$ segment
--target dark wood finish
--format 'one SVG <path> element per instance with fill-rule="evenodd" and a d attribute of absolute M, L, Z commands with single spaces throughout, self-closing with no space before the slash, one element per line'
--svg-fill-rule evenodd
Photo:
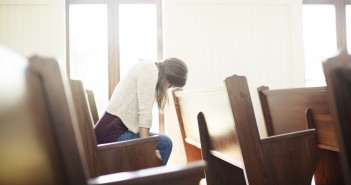
<path fill-rule="evenodd" d="M 233 126 L 233 121 L 226 122 L 216 121 L 206 121 L 205 117 L 203 112 L 200 112 L 197 118 L 199 127 L 202 151 L 203 159 L 207 161 L 208 167 L 205 171 L 207 185 L 215 185 L 230 184 L 234 182 L 237 185 L 245 185 L 246 183 L 243 168 L 242 158 L 239 144 L 237 139 L 235 130 Z M 223 109 L 230 109 L 229 104 L 227 107 L 224 103 Z M 212 112 L 208 112 L 205 116 L 211 116 Z M 226 118 L 231 118 L 231 115 L 227 115 Z M 219 128 L 221 129 L 215 129 L 215 127 Z"/>
<path fill-rule="evenodd" d="M 182 140 L 184 146 L 187 159 L 188 162 L 193 161 L 200 160 L 202 159 L 200 141 L 198 133 L 198 129 L 196 120 L 197 110 L 194 110 L 195 114 L 193 114 L 193 119 L 189 118 L 189 116 L 185 117 L 184 117 L 182 113 L 184 108 L 184 105 L 180 103 L 179 98 L 178 100 L 177 92 L 181 91 L 184 92 L 181 88 L 174 88 L 172 92 L 175 108 L 178 120 L 179 126 L 181 132 Z M 196 133 L 195 137 L 194 134 L 189 134 L 187 135 L 186 129 L 190 129 L 187 132 Z"/>
<path fill-rule="evenodd" d="M 107 144 L 97 145 L 97 143 L 94 131 L 92 118 L 90 113 L 89 108 L 85 94 L 85 90 L 81 81 L 77 80 L 70 80 L 70 84 L 75 108 L 78 120 L 78 126 L 80 130 L 81 139 L 83 142 L 84 148 L 87 158 L 87 162 L 91 176 L 94 177 L 105 174 L 108 174 L 116 172 L 129 171 L 153 167 L 162 165 L 161 160 L 157 158 L 155 151 L 158 140 L 158 136 L 155 136 L 143 139 L 137 139 L 120 142 L 115 142 Z"/>
<path fill-rule="evenodd" d="M 94 94 L 93 90 L 89 90 L 87 89 L 85 90 L 88 102 L 88 104 L 92 117 L 93 121 L 93 125 L 95 125 L 99 119 L 100 118 L 98 112 L 97 108 Z"/>
<path fill-rule="evenodd" d="M 236 133 L 240 146 L 243 158 L 247 183 L 253 185 L 263 185 L 261 184 L 273 185 L 277 184 L 292 185 L 310 185 L 315 170 L 318 162 L 318 151 L 316 145 L 315 129 L 309 129 L 272 136 L 262 139 L 260 138 L 258 130 L 246 77 L 234 75 L 225 79 L 225 81 L 235 125 Z"/>
<path fill-rule="evenodd" d="M 201 161 L 192 163 L 184 166 L 150 168 L 133 172 L 126 172 L 103 176 L 92 179 L 86 179 L 84 153 L 80 151 L 82 145 L 77 133 L 75 114 L 71 102 L 69 89 L 66 89 L 56 61 L 52 59 L 46 59 L 35 57 L 28 60 L 0 47 L 0 55 L 2 59 L 0 63 L 0 85 L 1 89 L 0 98 L 0 145 L 2 149 L 0 153 L 0 184 L 33 185 L 43 184 L 60 185 L 114 184 L 119 185 L 133 184 L 154 185 L 161 183 L 175 185 L 197 185 L 202 176 L 205 163 Z M 48 95 L 48 88 L 55 90 L 53 95 Z M 58 102 L 53 101 L 53 97 L 59 100 Z M 54 85 L 47 82 L 54 81 Z"/>
<path fill-rule="evenodd" d="M 335 123 L 337 138 L 339 144 L 341 164 L 343 171 L 344 177 L 346 184 L 351 184 L 351 56 L 346 53 L 348 52 L 344 51 L 337 56 L 329 59 L 323 63 L 323 67 L 327 85 L 328 92 L 328 96 L 330 103 L 331 110 Z"/>
<path fill-rule="evenodd" d="M 308 87 L 302 88 L 280 89 L 269 90 L 266 86 L 258 87 L 258 91 L 268 136 L 279 134 L 283 134 L 289 132 L 303 130 L 308 128 L 308 126 L 312 120 L 317 132 L 317 139 L 318 147 L 321 148 L 334 151 L 338 151 L 338 144 L 336 140 L 335 128 L 329 107 L 329 103 L 326 97 L 326 87 Z M 312 114 L 312 118 L 309 123 L 306 116 L 306 110 L 309 108 Z"/>
<path fill-rule="evenodd" d="M 55 140 L 55 135 L 58 131 L 50 124 L 52 120 L 52 110 L 48 109 L 48 100 L 45 93 L 42 89 L 41 76 L 32 70 L 28 69 L 29 64 L 28 60 L 0 46 L 0 87 L 1 91 L 0 96 L 0 164 L 0 184 L 32 185 L 45 184 L 50 184 L 55 185 L 64 184 L 71 185 L 84 183 L 85 175 L 83 170 L 75 167 L 81 165 L 79 156 L 76 152 L 69 156 L 63 157 L 61 152 L 62 146 L 59 142 Z M 68 151 L 74 147 L 77 150 L 75 141 L 66 145 Z M 63 167 L 70 162 L 77 165 L 70 166 L 66 169 Z M 71 131 L 67 133 L 68 140 L 74 136 Z M 63 114 L 61 121 L 66 118 Z"/>
<path fill-rule="evenodd" d="M 136 171 L 137 172 L 124 172 L 102 176 L 90 180 L 87 182 L 91 185 L 100 185 L 98 184 L 112 185 L 116 184 L 115 179 L 120 179 L 117 185 L 199 185 L 199 182 L 203 175 L 203 170 L 205 163 L 204 161 L 195 161 L 197 162 L 192 162 L 185 165 L 174 166 L 170 167 L 170 166 L 155 167 Z"/>
<path fill-rule="evenodd" d="M 266 86 L 258 87 L 258 91 L 268 136 L 287 133 L 293 131 L 303 130 L 309 127 L 315 127 L 317 134 L 317 144 L 320 154 L 320 159 L 315 174 L 315 181 L 316 185 L 322 185 L 333 184 L 337 185 L 344 184 L 341 174 L 341 168 L 339 160 L 339 149 L 335 131 L 335 125 L 330 110 L 329 102 L 327 98 L 326 87 L 308 87 L 302 88 L 280 89 L 269 90 Z"/>

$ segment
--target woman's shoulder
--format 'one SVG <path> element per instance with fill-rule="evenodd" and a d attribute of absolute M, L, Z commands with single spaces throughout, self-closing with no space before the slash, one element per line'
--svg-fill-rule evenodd
<path fill-rule="evenodd" d="M 135 69 L 136 70 L 140 72 L 148 72 L 146 73 L 158 72 L 158 69 L 155 63 L 151 61 L 145 60 L 141 60 L 143 61 L 138 61 L 134 67 Z"/>

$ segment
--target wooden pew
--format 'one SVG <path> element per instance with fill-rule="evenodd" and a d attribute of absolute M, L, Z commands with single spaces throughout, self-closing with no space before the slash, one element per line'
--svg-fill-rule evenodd
<path fill-rule="evenodd" d="M 77 80 L 69 80 L 74 104 L 78 120 L 78 126 L 80 130 L 81 139 L 83 142 L 84 150 L 87 157 L 87 162 L 91 176 L 94 177 L 105 174 L 108 174 L 116 172 L 129 171 L 153 167 L 162 165 L 162 161 L 156 157 L 155 152 L 158 140 L 158 136 L 155 136 L 143 139 L 137 139 L 120 142 L 115 142 L 107 144 L 102 144 L 98 145 L 95 135 L 92 118 L 89 109 L 88 102 L 85 95 L 85 90 L 81 81 Z"/>
<path fill-rule="evenodd" d="M 180 125 L 181 126 L 182 136 L 185 137 L 183 141 L 185 144 L 188 157 L 188 160 L 195 160 L 191 153 L 195 147 L 198 151 L 198 158 L 204 157 L 202 158 L 207 161 L 208 167 L 205 171 L 207 184 L 229 184 L 234 182 L 238 185 L 245 184 L 245 179 L 244 175 L 241 155 L 238 143 L 236 142 L 234 133 L 225 131 L 230 131 L 233 129 L 225 128 L 229 126 L 222 123 L 233 123 L 227 94 L 224 86 L 221 87 L 203 89 L 189 90 L 177 89 L 173 91 L 173 95 Z M 220 151 L 232 157 L 228 157 L 220 158 L 209 154 L 209 150 L 203 150 L 207 144 L 204 145 L 202 136 L 200 139 L 199 130 L 203 130 L 198 124 L 197 116 L 201 111 L 205 113 L 212 122 L 216 122 L 215 126 L 210 128 L 209 130 L 218 131 L 217 135 L 222 134 L 225 136 L 218 142 L 223 142 L 224 146 L 234 146 L 231 148 L 224 148 Z M 222 171 L 228 172 L 223 174 Z M 201 154 L 201 147 L 202 149 L 202 157 Z M 229 125 L 230 128 L 233 125 Z M 219 143 L 220 147 L 222 143 Z"/>
<path fill-rule="evenodd" d="M 95 100 L 95 98 L 93 90 L 85 89 L 87 90 L 85 90 L 88 102 L 89 108 L 90 111 L 92 116 L 94 125 L 96 124 L 100 117 L 99 116 Z"/>
<path fill-rule="evenodd" d="M 194 161 L 202 159 L 201 150 L 200 140 L 197 121 L 196 116 L 200 110 L 198 109 L 194 109 L 191 102 L 187 104 L 188 100 L 193 101 L 193 97 L 198 97 L 196 92 L 191 92 L 185 91 L 181 88 L 175 88 L 172 92 L 176 112 L 181 133 L 182 141 L 184 146 L 187 159 L 188 162 Z"/>
<path fill-rule="evenodd" d="M 318 151 L 316 146 L 315 129 L 310 129 L 272 136 L 261 139 L 258 130 L 249 90 L 246 78 L 242 76 L 233 75 L 225 79 L 225 82 L 230 104 L 232 115 L 234 119 L 234 123 L 226 123 L 232 125 L 232 130 L 236 129 L 236 134 L 241 150 L 247 183 L 251 185 L 263 185 L 261 184 L 273 185 L 277 184 L 292 185 L 307 185 L 311 184 L 312 177 L 318 161 Z M 199 125 L 206 125 L 205 117 L 201 113 L 199 116 Z M 213 134 L 207 134 L 211 137 Z"/>
<path fill-rule="evenodd" d="M 337 139 L 339 144 L 341 164 L 345 181 L 345 184 L 351 184 L 351 56 L 346 53 L 348 52 L 344 51 L 337 56 L 329 59 L 323 63 L 323 67 L 326 80 L 327 84 L 328 99 L 330 103 L 331 110 L 334 120 L 337 135 Z"/>
<path fill-rule="evenodd" d="M 168 167 L 158 167 L 132 172 L 126 172 L 108 175 L 90 179 L 86 177 L 84 153 L 80 152 L 82 144 L 77 135 L 79 134 L 76 124 L 75 114 L 71 104 L 70 93 L 64 86 L 61 75 L 56 61 L 52 59 L 45 59 L 34 57 L 28 60 L 1 46 L 0 47 L 0 146 L 0 184 L 23 185 L 73 185 L 102 184 L 129 185 L 133 184 L 150 185 L 168 184 L 173 185 L 197 185 L 201 177 L 204 165 L 201 161 L 182 166 Z M 54 84 L 47 84 L 46 78 L 56 79 Z M 48 95 L 48 88 L 54 88 L 54 95 Z M 53 96 L 60 100 L 56 102 L 52 100 Z M 44 74 L 46 70 L 50 75 Z"/>
<path fill-rule="evenodd" d="M 341 175 L 342 174 L 339 159 L 339 148 L 335 132 L 335 125 L 330 110 L 329 102 L 327 98 L 326 87 L 312 87 L 283 89 L 278 89 L 270 90 L 267 86 L 262 86 L 258 88 L 258 91 L 268 136 L 278 135 L 293 131 L 303 130 L 309 127 L 315 127 L 317 138 L 317 144 L 320 154 L 320 160 L 314 176 L 316 185 L 336 185 L 345 184 Z"/>

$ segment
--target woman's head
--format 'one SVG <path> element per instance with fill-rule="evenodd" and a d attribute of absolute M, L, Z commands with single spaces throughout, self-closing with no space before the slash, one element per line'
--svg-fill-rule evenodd
<path fill-rule="evenodd" d="M 179 59 L 175 58 L 170 58 L 166 59 L 161 62 L 155 63 L 158 67 L 159 71 L 159 76 L 156 88 L 156 98 L 160 111 L 163 111 L 165 106 L 168 101 L 167 89 L 170 87 L 181 87 L 185 86 L 187 79 L 188 69 L 185 63 Z"/>

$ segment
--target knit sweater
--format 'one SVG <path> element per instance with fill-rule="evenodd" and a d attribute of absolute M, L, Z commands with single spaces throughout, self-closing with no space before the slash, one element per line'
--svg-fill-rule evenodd
<path fill-rule="evenodd" d="M 147 62 L 143 61 L 138 63 L 133 67 L 129 71 L 125 76 L 118 84 L 115 88 L 110 100 L 105 111 L 111 114 L 119 117 L 129 130 L 135 133 L 139 133 L 139 127 L 147 128 L 151 128 L 152 122 L 152 111 L 155 100 L 155 92 L 156 86 L 158 79 L 158 69 L 154 62 Z"/>

